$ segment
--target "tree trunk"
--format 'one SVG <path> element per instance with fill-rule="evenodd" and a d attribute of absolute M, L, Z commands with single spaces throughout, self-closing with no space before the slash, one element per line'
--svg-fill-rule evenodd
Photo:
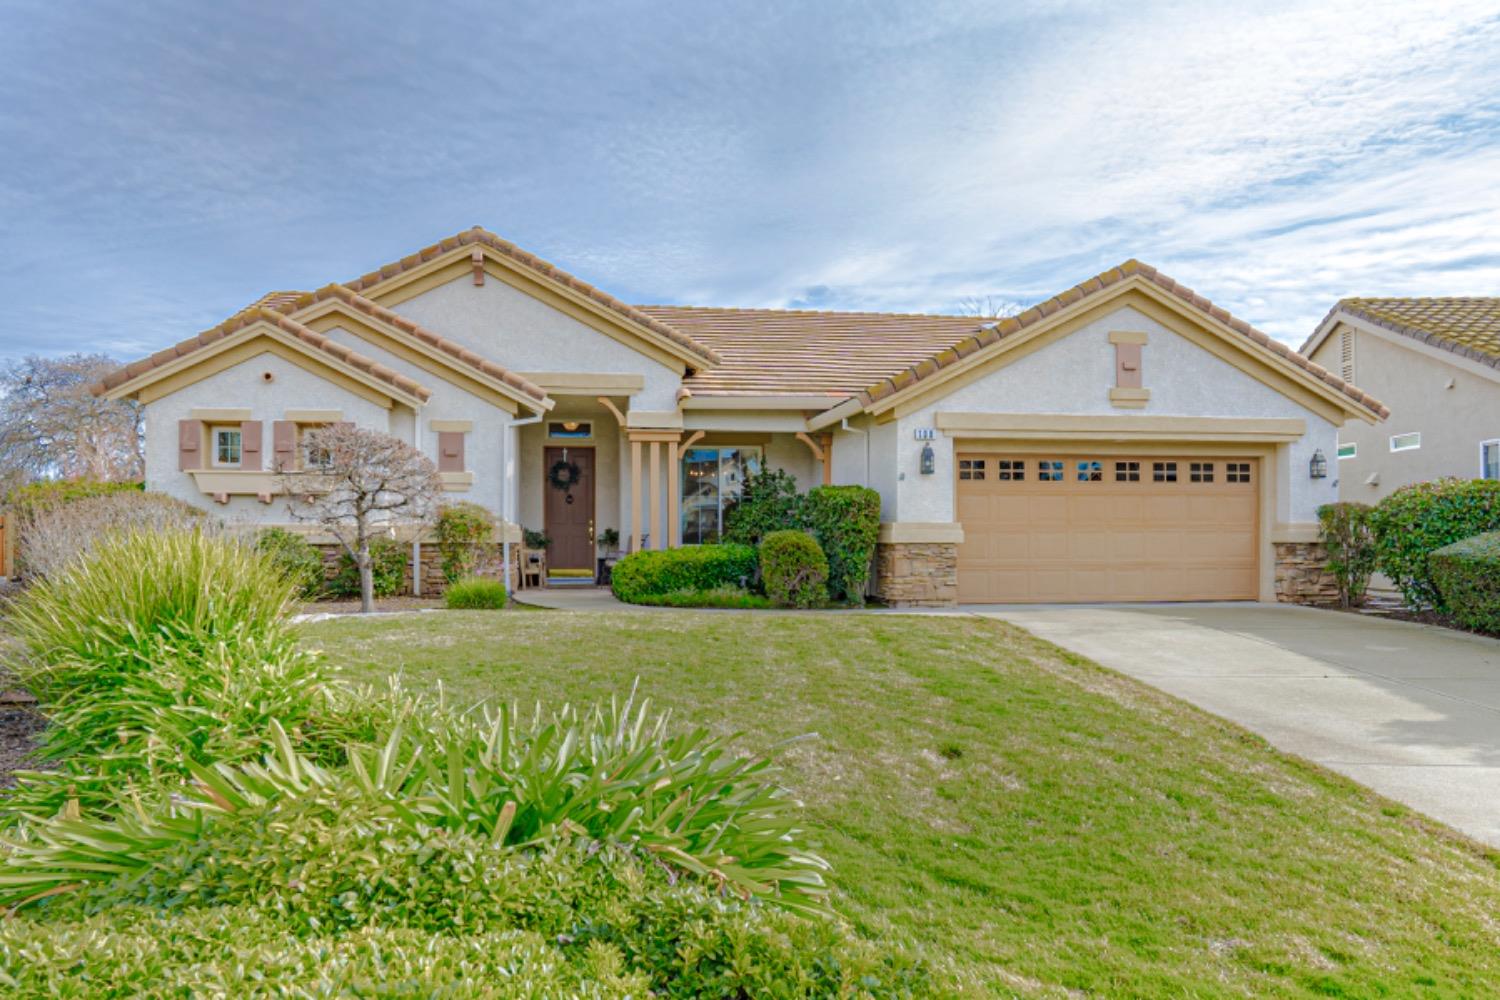
<path fill-rule="evenodd" d="M 359 572 L 361 596 L 361 613 L 369 613 L 374 611 L 373 576 L 370 548 L 368 540 L 361 540 L 356 558 L 357 565 Z"/>

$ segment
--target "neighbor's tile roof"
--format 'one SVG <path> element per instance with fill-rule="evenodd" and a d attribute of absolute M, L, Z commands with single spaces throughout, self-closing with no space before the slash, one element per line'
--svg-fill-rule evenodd
<path fill-rule="evenodd" d="M 720 359 L 712 349 L 675 329 L 481 227 L 476 227 L 448 238 L 345 284 L 352 291 L 363 292 L 387 280 L 461 247 L 479 244 L 489 247 L 518 263 L 589 298 L 635 324 L 641 326 L 691 352 L 707 365 L 717 364 Z"/>
<path fill-rule="evenodd" d="M 1131 258 L 1120 266 L 1106 271 L 1015 316 L 999 320 L 916 364 L 879 381 L 860 394 L 860 401 L 867 406 L 932 376 L 962 359 L 1038 323 L 1049 316 L 1095 295 L 1112 286 L 1136 276 L 1152 282 L 1249 340 L 1270 351 L 1286 363 L 1305 371 L 1383 419 L 1390 411 L 1377 400 L 1295 351 L 1289 348 L 1148 265 Z"/>
<path fill-rule="evenodd" d="M 293 336 L 306 345 L 389 385 L 407 395 L 424 402 L 430 397 L 430 390 L 410 378 L 315 331 L 273 309 L 260 304 L 263 298 L 217 326 L 152 355 L 119 368 L 91 387 L 94 394 L 99 395 L 177 359 L 199 351 L 257 322 L 264 321 Z M 271 293 L 283 296 L 293 293 Z"/>
<path fill-rule="evenodd" d="M 372 301 L 342 285 L 332 284 L 311 293 L 296 293 L 296 297 L 283 303 L 280 309 L 292 315 L 315 303 L 335 298 L 359 312 L 402 330 L 450 358 L 539 402 L 544 402 L 548 398 L 545 390 L 518 374 L 481 356 L 458 343 L 441 336 L 403 316 Z"/>
<path fill-rule="evenodd" d="M 1358 298 L 1342 299 L 1329 314 L 1342 312 L 1395 332 L 1500 369 L 1500 297 Z"/>
<path fill-rule="evenodd" d="M 825 395 L 837 398 L 853 396 L 879 380 L 935 354 L 976 330 L 981 321 L 973 317 L 845 312 L 829 312 L 652 305 L 637 309 L 713 348 L 722 360 L 716 367 L 694 373 L 683 383 L 694 395 Z"/>

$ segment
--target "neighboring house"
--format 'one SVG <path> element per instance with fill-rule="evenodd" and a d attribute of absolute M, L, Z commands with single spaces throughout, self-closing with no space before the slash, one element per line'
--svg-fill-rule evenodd
<path fill-rule="evenodd" d="M 747 471 L 766 465 L 788 469 L 802 485 L 861 482 L 879 491 L 883 511 L 874 588 L 893 604 L 1091 600 L 1293 599 L 1317 569 L 1315 509 L 1337 496 L 1331 480 L 1315 477 L 1346 424 L 1381 420 L 1382 404 L 1147 266 L 1131 260 L 1010 319 L 628 305 L 477 227 L 343 285 L 268 295 L 221 325 L 112 374 L 96 391 L 146 404 L 147 485 L 249 523 L 285 522 L 273 468 L 303 460 L 300 439 L 309 427 L 342 420 L 390 431 L 432 455 L 452 495 L 488 506 L 506 525 L 544 529 L 552 539 L 551 568 L 580 571 L 593 567 L 597 532 L 614 526 L 632 549 L 713 541 Z"/>
<path fill-rule="evenodd" d="M 1404 485 L 1446 477 L 1500 479 L 1500 298 L 1348 298 L 1336 304 L 1301 350 L 1316 363 L 1378 396 L 1390 409 L 1390 418 L 1382 427 L 1352 422 L 1339 433 L 1337 476 L 1341 499 L 1373 503 Z"/>

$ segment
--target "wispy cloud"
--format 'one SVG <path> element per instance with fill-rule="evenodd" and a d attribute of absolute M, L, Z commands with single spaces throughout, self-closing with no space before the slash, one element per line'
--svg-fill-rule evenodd
<path fill-rule="evenodd" d="M 968 296 L 1033 302 L 1129 256 L 1140 256 L 1294 345 L 1346 293 L 1500 294 L 1500 18 L 1491 2 L 1430 6 L 1337 0 L 1223 5 L 1073 3 L 1025 10 L 979 2 L 783 4 L 441 5 L 209 5 L 166 0 L 110 15 L 50 2 L 10 4 L 0 16 L 0 294 L 8 304 L 0 353 L 102 348 L 129 355 L 193 333 L 272 287 L 306 287 L 351 276 L 478 221 L 625 297 L 642 301 L 950 311 Z"/>

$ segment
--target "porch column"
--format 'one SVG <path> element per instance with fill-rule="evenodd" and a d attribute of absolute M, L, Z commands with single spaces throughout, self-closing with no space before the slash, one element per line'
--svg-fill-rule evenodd
<path fill-rule="evenodd" d="M 833 438 L 833 433 L 823 433 L 821 437 L 822 451 L 823 455 L 822 460 L 823 485 L 832 485 L 833 481 L 832 462 L 833 454 L 832 450 Z"/>
<path fill-rule="evenodd" d="M 680 530 L 680 460 L 682 455 L 678 442 L 666 442 L 668 456 L 666 485 L 668 502 L 667 511 L 667 533 L 668 547 L 675 548 L 681 545 Z"/>
<path fill-rule="evenodd" d="M 650 528 L 648 533 L 652 541 L 652 548 L 663 549 L 667 547 L 661 521 L 661 495 L 662 491 L 661 470 L 661 452 L 664 442 L 654 439 L 650 444 Z"/>
<path fill-rule="evenodd" d="M 630 552 L 640 551 L 642 514 L 641 467 L 641 440 L 632 434 L 630 438 L 631 464 L 631 503 Z"/>

